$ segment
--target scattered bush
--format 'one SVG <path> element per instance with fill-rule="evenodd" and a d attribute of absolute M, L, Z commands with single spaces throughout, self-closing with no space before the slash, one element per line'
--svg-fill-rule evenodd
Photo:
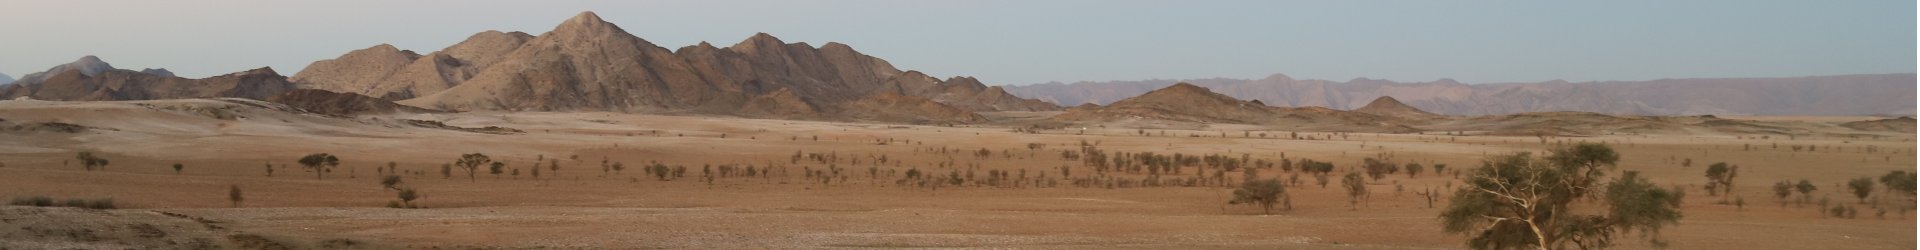
<path fill-rule="evenodd" d="M 8 205 L 21 206 L 35 206 L 39 207 L 54 206 L 54 199 L 46 196 L 33 196 L 31 197 L 15 197 Z"/>
<path fill-rule="evenodd" d="M 68 199 L 56 204 L 54 198 L 46 196 L 32 196 L 28 197 L 14 197 L 8 205 L 19 206 L 50 207 L 55 206 L 94 209 L 116 209 L 117 207 L 112 198 L 103 198 L 91 200 L 81 199 Z"/>
<path fill-rule="evenodd" d="M 85 208 L 94 209 L 116 209 L 117 207 L 114 202 L 111 198 L 102 198 L 100 199 L 96 199 L 86 203 Z"/>

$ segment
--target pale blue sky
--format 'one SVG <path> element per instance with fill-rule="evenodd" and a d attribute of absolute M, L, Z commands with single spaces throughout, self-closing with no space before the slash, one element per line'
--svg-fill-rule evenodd
<path fill-rule="evenodd" d="M 523 31 L 537 35 L 581 11 L 591 11 L 641 37 L 670 49 L 706 41 L 725 47 L 758 32 L 768 32 L 789 42 L 843 42 L 904 69 L 916 69 L 938 76 L 970 75 L 992 84 L 1023 84 L 1052 81 L 1225 77 L 1253 79 L 1280 72 L 1293 77 L 1340 80 L 1361 77 L 1416 81 L 1450 78 L 1473 83 L 1551 80 L 1634 80 L 1703 77 L 1758 77 L 1915 72 L 1915 1 L 1264 1 L 471 1 L 146 1 L 6 0 L 0 8 L 0 71 L 16 77 L 93 53 L 121 68 L 165 67 L 187 77 L 203 77 L 269 65 L 289 76 L 311 62 L 384 42 L 423 53 L 438 50 L 483 30 Z"/>

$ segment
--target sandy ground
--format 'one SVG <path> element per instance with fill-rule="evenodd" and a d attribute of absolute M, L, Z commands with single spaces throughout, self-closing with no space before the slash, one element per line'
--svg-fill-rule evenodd
<path fill-rule="evenodd" d="M 1729 134 L 1536 138 L 1402 134 L 1348 134 L 1325 140 L 1243 138 L 1240 127 L 1213 127 L 1200 130 L 1147 130 L 1116 127 L 1018 133 L 1007 127 L 948 127 L 601 113 L 476 113 L 375 116 L 350 120 L 237 108 L 238 119 L 224 120 L 198 112 L 115 103 L 0 102 L 0 118 L 12 122 L 56 121 L 95 127 L 83 133 L 3 132 L 0 140 L 0 197 L 111 198 L 123 209 L 100 211 L 63 208 L 7 207 L 0 214 L 0 248 L 138 248 L 259 247 L 258 239 L 298 248 L 827 248 L 918 247 L 1158 249 L 1177 248 L 1462 248 L 1467 236 L 1441 233 L 1437 213 L 1414 190 L 1446 189 L 1459 181 L 1446 174 L 1394 175 L 1370 185 L 1370 198 L 1355 208 L 1335 185 L 1292 187 L 1294 209 L 1261 216 L 1258 208 L 1226 205 L 1229 187 L 1162 187 L 1108 188 L 1011 186 L 903 187 L 893 183 L 909 168 L 940 174 L 1007 170 L 1059 180 L 1062 165 L 1078 178 L 1095 172 L 1059 155 L 1085 141 L 1108 151 L 1244 155 L 1256 159 L 1310 159 L 1335 162 L 1340 175 L 1365 157 L 1392 156 L 1393 161 L 1469 168 L 1488 155 L 1545 149 L 1555 142 L 1608 142 L 1623 155 L 1620 169 L 1641 171 L 1662 185 L 1689 186 L 1682 222 L 1662 233 L 1677 249 L 1911 249 L 1916 243 L 1914 213 L 1879 215 L 1865 203 L 1856 219 L 1824 218 L 1813 207 L 1778 203 L 1767 190 L 1774 181 L 1807 179 L 1821 186 L 1812 196 L 1846 204 L 1859 202 L 1838 185 L 1849 179 L 1915 169 L 1914 134 L 1887 134 L 1881 138 L 1824 137 L 1768 138 Z M 1749 203 L 1743 208 L 1719 204 L 1703 190 L 1705 166 L 1715 161 L 1740 165 L 1735 194 Z M 392 162 L 406 174 L 402 185 L 420 190 L 423 209 L 384 208 L 396 192 L 380 186 L 378 168 Z M 461 169 L 443 178 L 439 166 L 476 151 L 504 161 L 522 175 L 477 173 L 471 180 Z M 730 177 L 701 182 L 700 168 L 707 164 L 779 165 L 772 176 Z M 524 130 L 525 134 L 497 135 L 396 125 L 395 119 L 435 120 L 462 127 L 500 126 Z M 344 162 L 322 180 L 293 162 L 302 155 L 322 152 L 339 155 Z M 689 167 L 688 176 L 664 182 L 648 176 L 639 166 L 654 162 Z M 71 158 L 84 149 L 113 160 L 105 170 L 87 171 Z M 800 173 L 831 166 L 844 170 L 848 178 L 823 184 Z M 790 160 L 796 152 L 831 154 L 843 158 L 833 164 Z M 561 168 L 531 177 L 532 163 L 559 157 Z M 222 106 L 218 100 L 154 101 L 159 106 Z M 230 185 L 243 188 L 246 200 L 235 207 L 227 198 Z M 1912 207 L 1912 199 L 1890 196 L 1880 203 Z M 601 160 L 627 165 L 623 172 L 602 171 Z M 140 224 L 154 225 L 168 236 L 148 237 Z M 1649 248 L 1631 234 L 1622 248 Z M 1291 174 L 1270 168 L 1263 177 L 1287 178 Z M 1819 146 L 1817 151 L 1792 151 L 1790 145 Z M 982 159 L 970 153 L 984 148 L 994 153 Z M 1821 117 L 1819 123 L 1862 119 Z M 82 229 L 95 231 L 93 237 L 74 236 Z M 173 162 L 187 166 L 178 174 L 169 167 Z"/>

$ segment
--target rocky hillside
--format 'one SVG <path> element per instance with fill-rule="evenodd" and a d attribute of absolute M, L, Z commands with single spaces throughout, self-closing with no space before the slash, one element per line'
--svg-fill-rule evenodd
<path fill-rule="evenodd" d="M 1391 96 L 1412 107 L 1445 115 L 1485 115 L 1533 112 L 1573 111 L 1634 115 L 1748 114 L 1757 115 L 1818 115 L 1913 114 L 1915 110 L 1916 74 L 1849 75 L 1777 78 L 1666 79 L 1647 81 L 1568 82 L 1560 81 L 1525 83 L 1465 84 L 1447 79 L 1428 82 L 1400 82 L 1362 78 L 1341 82 L 1322 80 L 1297 80 L 1280 74 L 1261 79 L 1213 79 L 1054 83 L 1005 87 L 1012 94 L 1067 105 L 1083 103 L 1105 104 L 1179 82 L 1189 82 L 1243 99 L 1260 100 L 1274 106 L 1319 106 L 1337 109 L 1351 109 L 1363 106 L 1378 97 Z"/>
<path fill-rule="evenodd" d="M 1259 103 L 1239 100 L 1225 95 L 1213 92 L 1205 88 L 1185 83 L 1179 83 L 1130 98 L 1124 99 L 1102 107 L 1077 108 L 1060 115 L 1056 118 L 1071 120 L 1087 120 L 1133 118 L 1212 123 L 1239 123 L 1252 124 L 1259 123 L 1278 117 L 1277 110 Z"/>
<path fill-rule="evenodd" d="M 31 74 L 15 84 L 0 86 L 0 98 L 9 99 L 24 97 L 43 100 L 80 101 L 106 101 L 228 97 L 262 99 L 292 90 L 294 85 L 269 67 L 200 79 L 180 78 L 162 70 L 137 71 L 117 69 L 93 56 L 87 56 L 75 62 L 54 67 L 45 72 Z"/>
<path fill-rule="evenodd" d="M 314 62 L 290 79 L 301 84 L 305 88 L 355 93 L 392 100 L 408 99 L 445 90 L 470 79 L 481 70 L 490 66 L 512 50 L 519 47 L 533 36 L 524 33 L 514 32 L 485 31 L 471 36 L 466 40 L 438 52 L 422 55 L 385 44 L 350 52 L 338 58 Z"/>
<path fill-rule="evenodd" d="M 1050 103 L 1016 97 L 997 87 L 989 87 L 970 77 L 955 77 L 942 80 L 917 72 L 899 70 L 884 60 L 858 52 L 846 44 L 828 43 L 817 47 L 804 43 L 787 43 L 762 32 L 725 48 L 706 43 L 669 50 L 632 34 L 588 11 L 567 20 L 550 31 L 536 36 L 517 32 L 485 31 L 447 49 L 423 55 L 385 45 L 350 52 L 338 58 L 316 62 L 292 78 L 304 87 L 375 96 L 414 106 L 450 110 L 681 112 L 789 119 L 873 119 L 908 122 L 965 122 L 979 119 L 973 112 L 1058 110 Z M 852 110 L 867 110 L 889 114 L 920 112 L 913 115 L 866 115 Z"/>

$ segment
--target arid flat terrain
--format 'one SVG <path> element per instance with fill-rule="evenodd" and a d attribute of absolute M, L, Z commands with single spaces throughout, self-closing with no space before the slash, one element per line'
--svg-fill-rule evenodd
<path fill-rule="evenodd" d="M 0 207 L 0 248 L 307 248 L 892 248 L 896 247 L 1161 249 L 1176 248 L 1461 248 L 1469 236 L 1442 233 L 1438 213 L 1461 182 L 1452 171 L 1476 167 L 1486 156 L 1543 150 L 1567 142 L 1604 142 L 1621 153 L 1620 169 L 1642 172 L 1657 184 L 1685 186 L 1684 218 L 1660 235 L 1678 249 L 1904 249 L 1916 245 L 1913 199 L 1894 194 L 1863 205 L 1842 186 L 1849 179 L 1916 170 L 1913 133 L 1853 131 L 1800 136 L 1716 133 L 1563 137 L 1295 132 L 1229 124 L 1182 130 L 1142 129 L 1123 126 L 1030 130 L 1013 125 L 931 126 L 583 112 L 483 112 L 370 115 L 348 118 L 278 110 L 271 104 L 233 99 L 98 102 L 0 101 L 0 197 L 111 198 L 119 209 Z M 1223 181 L 1204 181 L 1216 172 L 1192 166 L 1148 185 L 1149 173 L 1100 172 L 1063 155 L 1081 150 L 1083 144 L 1109 152 L 1228 156 L 1273 162 L 1309 159 L 1336 164 L 1335 176 L 1356 170 L 1364 157 L 1384 158 L 1397 164 L 1450 165 L 1447 173 L 1396 174 L 1368 182 L 1368 196 L 1355 207 L 1336 183 L 1322 188 L 1306 175 L 1273 167 L 1260 169 L 1258 178 L 1302 179 L 1290 189 L 1292 208 L 1263 215 L 1259 207 L 1226 204 L 1245 170 L 1226 172 Z M 1832 218 L 1815 211 L 1816 204 L 1783 203 L 1769 190 L 1774 182 L 1804 179 L 1819 185 L 1810 197 L 1861 208 L 1856 219 Z M 1723 204 L 1703 190 L 1705 166 L 1718 161 L 1741 166 L 1734 190 L 1745 206 Z M 402 175 L 401 187 L 417 189 L 419 209 L 387 208 L 398 192 L 380 184 L 390 162 Z M 443 176 L 442 167 L 471 152 L 505 163 L 502 175 L 456 168 Z M 1815 129 L 1841 129 L 1836 124 L 1882 117 L 1741 117 L 1732 119 L 1807 122 Z M 341 164 L 320 176 L 295 161 L 313 152 L 336 155 Z M 925 184 L 905 179 L 910 170 L 941 177 L 958 176 L 962 184 Z M 84 150 L 111 161 L 105 168 L 89 171 L 74 156 Z M 646 169 L 653 164 L 686 168 L 684 176 L 661 180 Z M 1622 248 L 1650 248 L 1633 234 L 1622 237 Z M 988 113 L 1003 120 L 1038 116 L 1021 113 Z M 233 186 L 243 189 L 244 202 L 228 200 Z M 1431 208 L 1420 191 L 1439 190 Z M 442 122 L 445 126 L 424 126 L 410 120 Z M 701 169 L 714 167 L 710 182 Z M 1874 207 L 1895 208 L 1882 216 Z"/>

